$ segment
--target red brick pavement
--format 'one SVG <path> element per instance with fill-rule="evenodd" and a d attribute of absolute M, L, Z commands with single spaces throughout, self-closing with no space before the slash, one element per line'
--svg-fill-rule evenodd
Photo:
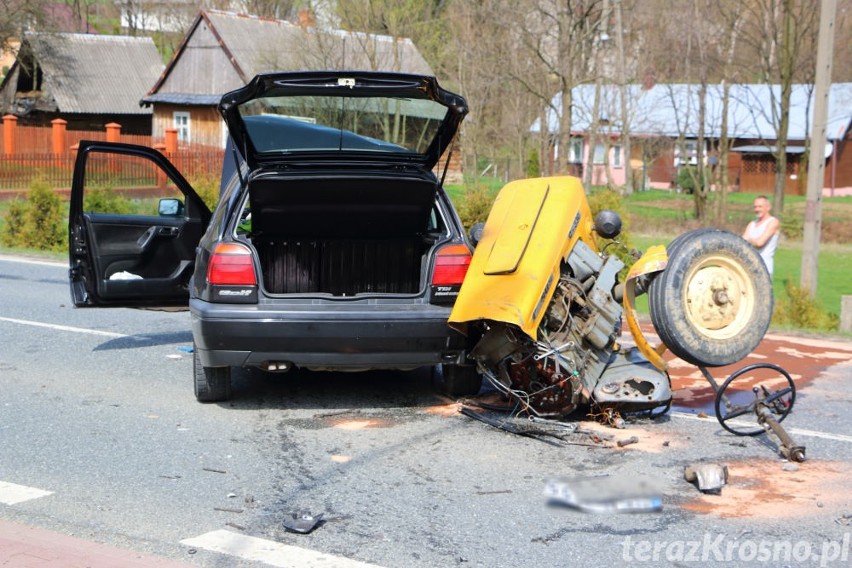
<path fill-rule="evenodd" d="M 16 523 L 0 519 L 0 567 L 7 568 L 188 568 L 190 565 L 93 542 L 42 529 Z"/>

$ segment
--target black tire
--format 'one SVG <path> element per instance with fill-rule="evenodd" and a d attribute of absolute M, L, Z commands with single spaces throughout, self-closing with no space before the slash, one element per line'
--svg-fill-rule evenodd
<path fill-rule="evenodd" d="M 668 261 L 666 269 L 652 280 L 648 292 L 649 309 L 654 328 L 666 347 L 683 360 L 699 366 L 714 367 L 735 363 L 753 351 L 763 338 L 770 323 L 773 305 L 771 280 L 764 263 L 755 249 L 736 234 L 717 229 L 703 229 L 683 233 L 667 247 Z"/>
<path fill-rule="evenodd" d="M 482 384 L 482 378 L 475 365 L 466 365 L 442 364 L 441 367 L 443 379 L 439 386 L 440 390 L 451 397 L 473 395 L 478 393 Z"/>
<path fill-rule="evenodd" d="M 198 402 L 206 403 L 227 401 L 231 396 L 231 371 L 230 367 L 202 367 L 196 348 L 194 348 L 193 353 L 194 387 L 195 395 Z"/>

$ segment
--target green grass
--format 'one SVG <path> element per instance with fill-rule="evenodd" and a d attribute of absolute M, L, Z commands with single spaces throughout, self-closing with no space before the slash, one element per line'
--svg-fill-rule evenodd
<path fill-rule="evenodd" d="M 505 184 L 502 180 L 491 177 L 482 177 L 475 180 L 471 178 L 466 178 L 462 184 L 445 184 L 444 188 L 453 203 L 457 205 L 461 202 L 466 191 L 477 183 L 482 186 L 484 186 L 490 195 L 495 196 Z"/>

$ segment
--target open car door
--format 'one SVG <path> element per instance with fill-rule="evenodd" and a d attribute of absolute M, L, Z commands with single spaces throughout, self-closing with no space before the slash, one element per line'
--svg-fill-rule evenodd
<path fill-rule="evenodd" d="M 140 307 L 187 305 L 190 279 L 194 269 L 196 248 L 211 219 L 210 210 L 173 165 L 159 151 L 141 146 L 115 143 L 82 141 L 79 146 L 72 182 L 69 221 L 70 286 L 72 300 L 77 307 L 94 306 Z"/>

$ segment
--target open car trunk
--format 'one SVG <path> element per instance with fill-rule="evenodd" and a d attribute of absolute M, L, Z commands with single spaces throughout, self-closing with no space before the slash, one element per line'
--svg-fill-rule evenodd
<path fill-rule="evenodd" d="M 436 187 L 434 179 L 372 176 L 368 177 L 284 178 L 273 175 L 260 175 L 250 181 L 249 190 L 252 219 L 251 240 L 258 252 L 265 291 L 271 294 L 318 293 L 342 296 L 371 293 L 416 294 L 424 287 L 423 277 L 426 256 L 440 236 L 445 232 L 440 215 L 434 214 Z"/>

